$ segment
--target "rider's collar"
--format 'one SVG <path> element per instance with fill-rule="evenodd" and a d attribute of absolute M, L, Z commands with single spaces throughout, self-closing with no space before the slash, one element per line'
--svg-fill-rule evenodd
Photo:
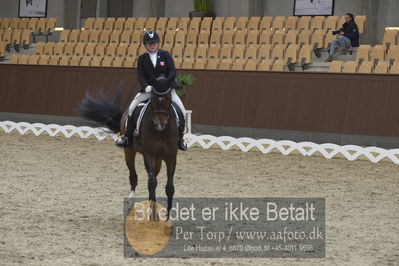
<path fill-rule="evenodd" d="M 158 50 L 158 48 L 155 52 L 151 52 L 147 51 L 147 53 L 151 55 L 156 54 L 157 54 Z"/>

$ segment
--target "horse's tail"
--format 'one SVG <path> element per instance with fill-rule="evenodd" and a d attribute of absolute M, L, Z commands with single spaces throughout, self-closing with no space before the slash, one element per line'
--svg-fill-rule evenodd
<path fill-rule="evenodd" d="M 101 90 L 96 98 L 87 92 L 86 93 L 78 109 L 79 114 L 84 118 L 100 123 L 104 125 L 117 134 L 120 130 L 120 126 L 122 115 L 121 106 L 121 102 L 122 90 L 119 90 L 116 96 L 111 99 L 105 95 Z"/>

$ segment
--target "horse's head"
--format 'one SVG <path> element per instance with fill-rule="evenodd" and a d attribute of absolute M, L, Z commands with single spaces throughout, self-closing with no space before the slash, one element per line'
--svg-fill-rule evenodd
<path fill-rule="evenodd" d="M 154 126 L 156 130 L 161 131 L 165 130 L 168 123 L 169 119 L 171 104 L 171 90 L 169 82 L 167 78 L 161 75 L 156 81 L 154 88 L 151 93 L 151 105 L 152 119 Z"/>

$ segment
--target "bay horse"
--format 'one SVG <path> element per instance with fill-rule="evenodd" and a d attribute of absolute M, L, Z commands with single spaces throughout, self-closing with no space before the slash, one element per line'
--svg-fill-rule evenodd
<path fill-rule="evenodd" d="M 143 155 L 145 167 L 148 175 L 148 182 L 149 200 L 155 204 L 151 206 L 155 206 L 156 197 L 157 177 L 161 168 L 162 161 L 165 162 L 167 170 L 167 182 L 165 187 L 167 198 L 167 213 L 168 220 L 172 204 L 174 192 L 174 177 L 176 165 L 177 150 L 179 138 L 177 121 L 175 112 L 172 108 L 171 91 L 168 80 L 164 77 L 157 78 L 156 87 L 152 89 L 150 101 L 144 114 L 142 120 L 139 130 L 139 135 L 134 137 L 133 147 L 124 148 L 125 157 L 125 161 L 129 171 L 129 177 L 131 188 L 129 196 L 130 198 L 134 197 L 138 177 L 135 168 L 135 158 L 138 151 Z M 90 120 L 101 123 L 114 132 L 124 134 L 126 121 L 128 114 L 128 109 L 122 114 L 120 101 L 122 92 L 119 92 L 117 96 L 111 99 L 100 93 L 96 99 L 87 92 L 78 109 L 81 116 Z"/>

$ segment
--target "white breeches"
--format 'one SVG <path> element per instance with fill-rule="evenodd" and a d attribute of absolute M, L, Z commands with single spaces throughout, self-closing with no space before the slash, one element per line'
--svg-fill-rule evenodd
<path fill-rule="evenodd" d="M 138 93 L 135 97 L 131 103 L 129 107 L 129 116 L 132 116 L 134 110 L 137 106 L 140 103 L 149 99 L 150 99 L 151 95 L 151 93 L 149 92 L 145 92 L 143 93 Z M 171 94 L 172 98 L 172 102 L 176 103 L 184 115 L 185 117 L 186 112 L 185 108 L 180 98 L 177 94 L 175 90 L 176 89 L 172 89 Z"/>

